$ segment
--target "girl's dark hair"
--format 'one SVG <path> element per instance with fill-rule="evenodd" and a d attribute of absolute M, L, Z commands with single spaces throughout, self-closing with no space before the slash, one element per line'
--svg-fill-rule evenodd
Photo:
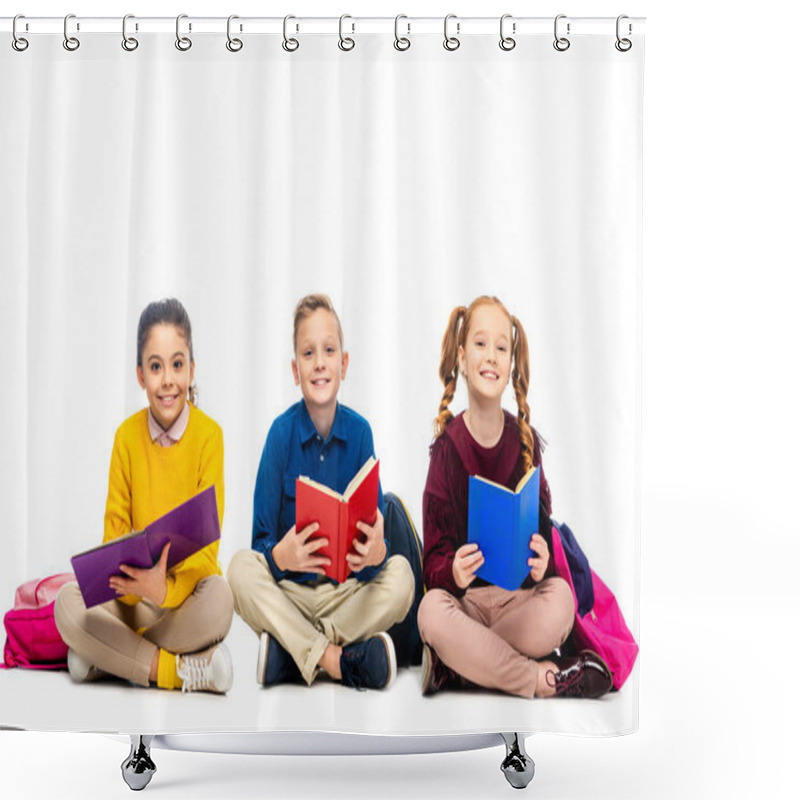
<path fill-rule="evenodd" d="M 156 324 L 168 324 L 176 327 L 186 341 L 189 349 L 190 362 L 194 362 L 191 326 L 189 316 L 181 302 L 174 298 L 165 298 L 148 304 L 141 314 L 139 319 L 137 335 L 137 366 L 141 368 L 143 352 L 151 330 Z M 192 404 L 196 405 L 198 393 L 196 385 L 189 386 L 189 399 Z"/>

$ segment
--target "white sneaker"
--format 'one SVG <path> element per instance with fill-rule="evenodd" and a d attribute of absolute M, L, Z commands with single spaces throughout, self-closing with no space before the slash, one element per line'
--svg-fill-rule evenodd
<path fill-rule="evenodd" d="M 70 648 L 68 651 L 67 661 L 68 671 L 73 681 L 81 683 L 94 681 L 109 677 L 109 673 L 106 672 L 93 665 L 86 659 Z"/>
<path fill-rule="evenodd" d="M 228 649 L 224 643 L 220 643 L 205 650 L 190 654 L 178 655 L 176 666 L 177 674 L 182 682 L 182 692 L 205 691 L 225 694 L 231 687 L 233 680 L 233 673 L 232 660 Z"/>

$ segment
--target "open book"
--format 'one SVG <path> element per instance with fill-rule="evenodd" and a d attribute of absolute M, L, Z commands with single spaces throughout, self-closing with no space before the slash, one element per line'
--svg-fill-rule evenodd
<path fill-rule="evenodd" d="M 478 544 L 485 560 L 475 576 L 508 590 L 517 590 L 531 570 L 526 561 L 534 554 L 530 549 L 530 537 L 538 532 L 540 477 L 539 469 L 534 467 L 525 474 L 513 491 L 501 485 L 478 476 L 469 476 L 468 522 L 468 541 Z"/>
<path fill-rule="evenodd" d="M 135 532 L 122 536 L 74 556 L 71 561 L 86 607 L 88 608 L 118 597 L 116 592 L 109 587 L 109 577 L 120 574 L 119 564 L 140 568 L 151 568 L 157 561 L 166 543 L 171 542 L 167 563 L 168 569 L 221 537 L 215 489 L 212 485 L 148 525 L 143 531 Z"/>
<path fill-rule="evenodd" d="M 377 507 L 379 483 L 379 462 L 371 456 L 341 494 L 305 476 L 296 479 L 296 528 L 298 532 L 313 522 L 319 523 L 319 528 L 312 538 L 326 537 L 329 544 L 316 552 L 331 559 L 331 564 L 325 568 L 325 575 L 340 583 L 345 580 L 350 571 L 345 556 L 351 551 L 353 539 L 364 535 L 355 527 L 359 520 L 373 526 L 377 518 Z"/>

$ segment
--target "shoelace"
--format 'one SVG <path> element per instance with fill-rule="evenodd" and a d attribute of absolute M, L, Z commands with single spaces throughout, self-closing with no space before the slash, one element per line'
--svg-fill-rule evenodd
<path fill-rule="evenodd" d="M 348 652 L 343 654 L 341 661 L 342 682 L 354 688 L 359 691 L 363 691 L 363 686 L 359 662 L 363 660 L 363 651 L 356 653 Z"/>
<path fill-rule="evenodd" d="M 181 656 L 177 668 L 177 673 L 182 682 L 181 693 L 209 689 L 211 685 L 211 658 L 214 653 L 202 656 L 196 655 Z"/>
<path fill-rule="evenodd" d="M 566 693 L 574 689 L 574 694 L 581 696 L 583 693 L 583 687 L 581 683 L 582 674 L 583 670 L 576 670 L 571 676 L 563 677 L 559 680 L 558 675 L 563 673 L 557 673 L 549 669 L 546 675 L 546 681 L 550 686 L 554 688 L 557 695 Z M 550 679 L 552 675 L 552 683 Z"/>

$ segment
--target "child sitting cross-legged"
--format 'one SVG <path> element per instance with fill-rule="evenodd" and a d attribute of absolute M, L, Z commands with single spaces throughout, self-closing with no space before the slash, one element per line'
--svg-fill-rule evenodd
<path fill-rule="evenodd" d="M 69 675 L 79 683 L 113 675 L 146 687 L 227 693 L 233 682 L 232 658 L 223 641 L 233 618 L 233 599 L 218 562 L 219 541 L 214 542 L 167 569 L 168 543 L 154 566 L 148 569 L 122 564 L 108 582 L 118 598 L 87 609 L 77 582 L 63 586 L 55 603 L 55 622 L 68 648 Z M 223 436 L 219 425 L 195 406 L 194 361 L 190 319 L 182 304 L 173 298 L 150 303 L 140 315 L 137 336 L 137 378 L 149 405 L 124 421 L 116 432 L 110 466 L 103 539 L 105 543 L 144 527 L 210 486 L 214 485 L 220 522 L 224 511 Z"/>
<path fill-rule="evenodd" d="M 406 616 L 414 597 L 414 577 L 407 559 L 388 555 L 383 526 L 383 494 L 378 489 L 378 511 L 375 523 L 358 522 L 360 534 L 346 558 L 351 574 L 340 584 L 323 575 L 329 559 L 319 553 L 328 540 L 312 536 L 320 528 L 316 521 L 297 531 L 295 525 L 295 480 L 302 475 L 342 493 L 367 459 L 374 455 L 372 432 L 366 420 L 337 401 L 340 384 L 346 374 L 350 356 L 344 351 L 341 324 L 328 296 L 317 294 L 304 297 L 295 308 L 293 375 L 303 397 L 273 422 L 265 443 L 256 480 L 251 550 L 241 551 L 233 557 L 228 572 L 236 610 L 260 638 L 256 679 L 265 686 L 301 680 L 310 685 L 322 669 L 333 679 L 355 688 L 386 688 L 397 674 L 394 646 L 387 630 Z"/>

